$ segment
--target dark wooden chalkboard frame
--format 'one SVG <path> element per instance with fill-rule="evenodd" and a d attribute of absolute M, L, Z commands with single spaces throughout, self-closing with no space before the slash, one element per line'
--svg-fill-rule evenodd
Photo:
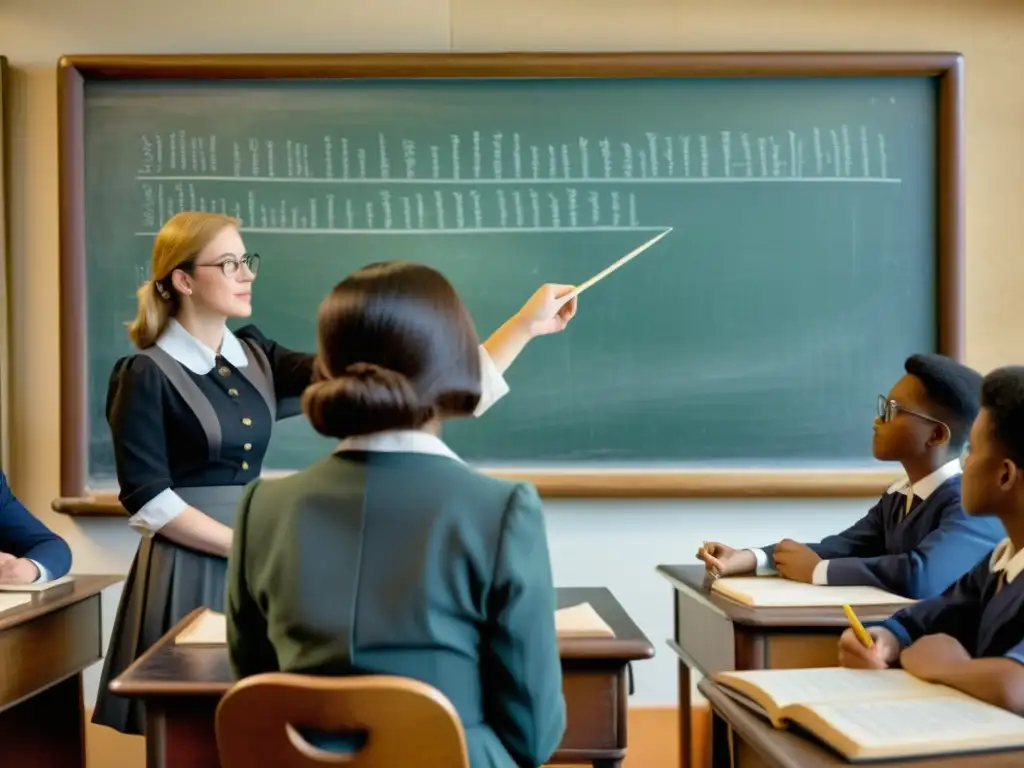
<path fill-rule="evenodd" d="M 55 510 L 76 515 L 125 515 L 113 494 L 92 494 L 86 486 L 88 440 L 86 374 L 86 325 L 84 175 L 84 85 L 93 80 L 186 79 L 246 79 L 587 77 L 598 78 L 675 77 L 738 77 L 761 78 L 794 76 L 861 77 L 926 76 L 938 81 L 937 235 L 938 351 L 961 359 L 964 348 L 964 269 L 963 62 L 961 54 L 946 52 L 807 52 L 495 53 L 143 55 L 76 55 L 63 57 L 58 63 L 60 199 L 61 413 L 61 499 L 54 501 Z M 528 467 L 491 474 L 530 480 L 544 497 L 664 498 L 705 497 L 845 497 L 878 495 L 895 476 L 893 472 L 857 470 L 621 470 L 550 470 Z"/>

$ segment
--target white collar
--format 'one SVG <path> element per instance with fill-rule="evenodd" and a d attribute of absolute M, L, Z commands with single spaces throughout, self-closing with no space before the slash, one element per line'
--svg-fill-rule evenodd
<path fill-rule="evenodd" d="M 992 573 L 1005 572 L 1007 584 L 1024 570 L 1024 550 L 1016 551 L 1010 539 L 1006 538 L 996 546 L 990 559 L 990 569 Z"/>
<path fill-rule="evenodd" d="M 176 319 L 172 318 L 164 331 L 156 341 L 157 345 L 180 364 L 197 374 L 204 375 L 210 372 L 215 365 L 217 353 L 188 332 Z M 248 361 L 244 350 L 237 337 L 226 327 L 219 355 L 237 368 L 246 367 Z"/>
<path fill-rule="evenodd" d="M 912 486 L 908 478 L 897 482 L 888 489 L 886 493 L 893 493 L 898 492 L 908 496 L 916 496 L 922 500 L 926 499 L 947 480 L 960 474 L 962 470 L 959 458 L 943 465 Z"/>
<path fill-rule="evenodd" d="M 336 451 L 396 452 L 427 454 L 443 456 L 462 462 L 461 458 L 444 443 L 438 436 L 419 430 L 392 430 L 348 438 L 338 443 Z"/>

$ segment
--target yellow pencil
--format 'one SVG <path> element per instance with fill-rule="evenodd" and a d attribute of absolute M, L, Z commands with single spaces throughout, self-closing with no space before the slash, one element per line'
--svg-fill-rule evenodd
<path fill-rule="evenodd" d="M 864 627 L 850 606 L 846 604 L 842 606 L 854 632 L 865 648 L 869 649 L 873 647 L 873 639 Z"/>

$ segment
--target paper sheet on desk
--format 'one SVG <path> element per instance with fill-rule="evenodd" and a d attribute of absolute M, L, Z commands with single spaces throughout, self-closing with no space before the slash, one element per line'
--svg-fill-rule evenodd
<path fill-rule="evenodd" d="M 831 586 L 806 584 L 774 576 L 757 576 L 753 577 L 728 577 L 716 579 L 711 590 L 742 604 L 757 607 L 839 607 L 845 604 L 856 606 L 913 603 L 913 600 L 871 586 Z"/>
<path fill-rule="evenodd" d="M 588 602 L 555 611 L 556 634 L 560 637 L 614 637 L 614 632 Z M 175 638 L 175 643 L 183 645 L 226 645 L 226 618 L 223 613 L 208 610 L 203 613 Z"/>
<path fill-rule="evenodd" d="M 555 615 L 556 634 L 560 637 L 604 637 L 615 638 L 614 632 L 589 603 L 582 603 L 577 605 L 556 610 Z"/>
<path fill-rule="evenodd" d="M 67 575 L 51 581 L 42 583 L 18 584 L 0 584 L 0 592 L 41 592 L 73 581 L 73 576 Z"/>
<path fill-rule="evenodd" d="M 32 601 L 32 597 L 28 594 L 8 593 L 4 593 L 0 595 L 0 613 L 17 607 Z"/>
<path fill-rule="evenodd" d="M 226 645 L 226 618 L 224 614 L 207 609 L 175 638 L 175 644 L 190 645 Z"/>

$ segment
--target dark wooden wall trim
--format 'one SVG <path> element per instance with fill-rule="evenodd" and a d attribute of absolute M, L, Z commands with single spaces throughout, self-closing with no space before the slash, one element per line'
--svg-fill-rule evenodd
<path fill-rule="evenodd" d="M 61 496 L 82 494 L 86 489 L 89 434 L 88 411 L 87 328 L 85 269 L 86 264 L 84 159 L 84 75 L 77 68 L 62 61 L 58 73 L 59 242 L 60 254 L 59 262 L 60 316 L 59 338 L 61 367 L 60 404 L 61 409 L 60 462 Z"/>
<path fill-rule="evenodd" d="M 11 350 L 10 279 L 10 176 L 11 144 L 9 136 L 10 112 L 10 79 L 7 59 L 0 55 L 0 466 L 9 471 L 11 422 L 10 414 Z"/>
<path fill-rule="evenodd" d="M 940 352 L 962 359 L 964 351 L 964 270 L 963 63 L 959 53 L 929 52 L 806 52 L 646 53 L 531 53 L 132 55 L 78 55 L 62 57 L 58 65 L 60 200 L 61 494 L 53 508 L 69 514 L 124 514 L 113 494 L 93 495 L 87 487 L 88 419 L 85 260 L 84 167 L 84 86 L 88 80 L 147 79 L 244 79 L 446 77 L 629 77 L 931 76 L 939 81 L 937 214 L 938 228 L 938 341 Z M 870 496 L 882 492 L 894 473 L 873 471 L 777 471 L 769 467 L 732 471 L 619 471 L 609 468 L 540 471 L 526 467 L 491 473 L 532 481 L 545 497 L 640 498 L 725 497 L 825 497 Z"/>

